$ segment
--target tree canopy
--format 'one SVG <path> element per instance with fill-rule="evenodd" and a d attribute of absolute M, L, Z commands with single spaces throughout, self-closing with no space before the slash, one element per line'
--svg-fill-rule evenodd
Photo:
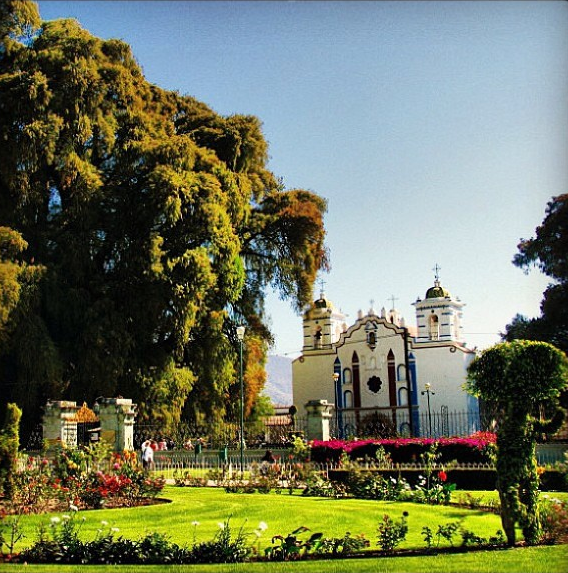
<path fill-rule="evenodd" d="M 541 305 L 541 316 L 531 319 L 518 314 L 507 327 L 502 339 L 509 341 L 520 338 L 525 339 L 548 341 L 568 353 L 568 193 L 553 198 L 547 205 L 545 218 L 542 223 L 536 230 L 536 236 L 530 239 L 521 239 L 513 263 L 528 272 L 531 267 L 536 267 L 553 280 L 545 291 Z"/>
<path fill-rule="evenodd" d="M 9 261 L 2 260 L 0 282 L 3 318 L 10 335 L 0 354 L 3 400 L 24 406 L 24 419 L 37 419 L 39 407 L 47 397 L 92 401 L 96 396 L 128 395 L 139 404 L 140 417 L 172 423 L 180 419 L 216 419 L 233 414 L 229 399 L 236 376 L 236 324 L 246 324 L 251 343 L 247 405 L 249 412 L 264 381 L 255 365 L 261 363 L 272 340 L 264 307 L 265 289 L 274 288 L 298 310 L 309 301 L 317 271 L 328 268 L 324 224 L 326 201 L 314 193 L 300 189 L 285 190 L 280 180 L 267 169 L 268 149 L 259 118 L 247 115 L 223 117 L 195 99 L 148 83 L 126 42 L 96 38 L 72 19 L 41 21 L 34 2 L 3 1 L 0 5 L 0 225 L 10 237 L 21 237 L 20 264 L 37 269 L 24 305 L 18 293 L 23 287 Z"/>
<path fill-rule="evenodd" d="M 515 523 L 521 525 L 527 543 L 538 543 L 540 531 L 537 499 L 539 483 L 535 451 L 537 439 L 558 429 L 565 417 L 565 411 L 560 406 L 560 395 L 568 385 L 568 359 L 564 353 L 549 343 L 536 341 L 516 340 L 495 345 L 485 350 L 471 362 L 468 368 L 467 388 L 470 393 L 481 398 L 494 412 L 497 431 L 497 484 L 502 506 L 501 516 L 504 530 L 510 545 L 515 543 Z"/>

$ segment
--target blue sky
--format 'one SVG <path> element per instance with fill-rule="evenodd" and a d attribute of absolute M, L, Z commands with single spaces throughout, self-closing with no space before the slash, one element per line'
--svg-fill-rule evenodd
<path fill-rule="evenodd" d="M 544 217 L 546 204 L 553 196 L 568 192 L 568 1 L 453 2 L 301 1 L 233 2 L 207 1 L 39 1 L 42 19 L 74 17 L 95 36 L 121 39 L 129 43 L 149 82 L 198 98 L 221 115 L 248 114 L 259 116 L 270 148 L 270 168 L 290 188 L 310 189 L 328 200 L 326 227 L 332 270 L 323 276 L 327 296 L 354 322 L 358 309 L 389 307 L 391 295 L 409 324 L 415 324 L 413 302 L 433 284 L 435 263 L 440 266 L 441 283 L 466 304 L 464 311 L 465 339 L 469 346 L 483 348 L 500 340 L 498 334 L 517 312 L 530 317 L 539 315 L 539 305 L 548 280 L 535 269 L 527 275 L 511 264 L 520 238 L 530 238 Z M 268 293 L 268 306 L 277 343 L 270 353 L 296 356 L 302 347 L 301 319 L 273 293 Z"/>

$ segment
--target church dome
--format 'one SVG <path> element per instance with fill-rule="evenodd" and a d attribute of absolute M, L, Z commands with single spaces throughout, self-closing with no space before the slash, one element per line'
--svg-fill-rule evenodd
<path fill-rule="evenodd" d="M 322 296 L 318 299 L 313 302 L 313 308 L 318 309 L 333 309 L 333 303 L 329 300 L 325 298 L 322 293 Z"/>
<path fill-rule="evenodd" d="M 313 301 L 311 305 L 308 308 L 306 314 L 306 318 L 315 317 L 320 316 L 324 314 L 328 315 L 334 313 L 334 305 L 330 300 L 326 298 L 324 293 L 322 291 L 319 298 Z"/>
<path fill-rule="evenodd" d="M 435 280 L 434 286 L 429 288 L 426 293 L 425 297 L 426 299 L 439 298 L 451 298 L 450 292 L 441 286 L 439 281 Z"/>

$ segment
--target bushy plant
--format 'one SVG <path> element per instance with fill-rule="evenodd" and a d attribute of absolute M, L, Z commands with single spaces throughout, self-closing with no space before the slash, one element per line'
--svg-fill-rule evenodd
<path fill-rule="evenodd" d="M 196 544 L 189 550 L 187 563 L 236 563 L 245 561 L 252 551 L 251 547 L 247 545 L 247 537 L 242 526 L 237 532 L 236 536 L 233 537 L 229 518 L 224 522 L 219 524 L 220 528 L 213 540 Z"/>
<path fill-rule="evenodd" d="M 327 554 L 334 556 L 347 555 L 367 548 L 370 544 L 369 540 L 365 538 L 364 534 L 359 534 L 353 537 L 349 531 L 342 538 L 322 538 L 321 543 L 318 549 L 318 553 Z"/>
<path fill-rule="evenodd" d="M 553 498 L 547 498 L 540 499 L 539 505 L 539 509 L 541 524 L 541 535 L 540 542 L 544 544 L 554 544 L 559 542 L 568 540 L 568 501 L 563 501 Z"/>
<path fill-rule="evenodd" d="M 270 561 L 281 561 L 298 560 L 311 552 L 317 552 L 323 544 L 323 534 L 319 532 L 313 533 L 306 539 L 302 539 L 301 535 L 310 531 L 308 527 L 302 526 L 285 536 L 281 535 L 277 535 L 272 538 L 272 546 L 265 549 L 265 556 Z"/>
<path fill-rule="evenodd" d="M 194 476 L 187 470 L 181 473 L 176 470 L 173 474 L 174 484 L 179 487 L 202 487 L 207 485 L 207 479 L 203 477 Z"/>
<path fill-rule="evenodd" d="M 384 514 L 383 518 L 378 527 L 378 539 L 377 543 L 385 553 L 392 553 L 397 546 L 406 539 L 406 536 L 408 532 L 408 526 L 407 522 L 408 512 L 405 511 L 399 520 L 395 522 L 388 514 Z"/>
<path fill-rule="evenodd" d="M 346 492 L 354 497 L 362 499 L 371 499 L 387 501 L 405 501 L 413 498 L 411 488 L 407 481 L 400 477 L 398 478 L 390 477 L 386 478 L 375 472 L 355 468 L 349 472 L 346 482 Z"/>
<path fill-rule="evenodd" d="M 27 456 L 19 462 L 24 465 L 22 471 L 16 471 L 12 477 L 12 485 L 13 489 L 12 493 L 11 506 L 18 511 L 25 513 L 37 513 L 45 511 L 49 509 L 50 499 L 52 496 L 52 488 L 53 484 L 48 461 L 46 458 L 38 459 Z"/>
<path fill-rule="evenodd" d="M 430 477 L 424 476 L 420 476 L 418 481 L 412 494 L 412 500 L 421 503 L 425 503 L 437 505 L 449 505 L 452 493 L 456 488 L 455 484 L 447 482 L 447 475 L 445 471 L 441 470 Z"/>

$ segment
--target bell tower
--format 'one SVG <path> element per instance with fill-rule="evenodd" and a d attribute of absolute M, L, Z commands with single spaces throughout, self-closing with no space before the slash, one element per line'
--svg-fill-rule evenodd
<path fill-rule="evenodd" d="M 326 349 L 330 349 L 333 343 L 337 342 L 342 332 L 346 330 L 345 315 L 335 309 L 333 304 L 325 295 L 322 281 L 320 295 L 306 310 L 303 316 L 303 329 L 304 335 L 303 352 L 316 351 Z"/>
<path fill-rule="evenodd" d="M 436 263 L 434 285 L 427 290 L 424 300 L 418 298 L 413 304 L 416 309 L 417 331 L 415 343 L 435 343 L 450 342 L 463 344 L 462 309 L 465 305 L 458 298 L 454 298 L 441 284 L 439 274 L 440 267 Z"/>

